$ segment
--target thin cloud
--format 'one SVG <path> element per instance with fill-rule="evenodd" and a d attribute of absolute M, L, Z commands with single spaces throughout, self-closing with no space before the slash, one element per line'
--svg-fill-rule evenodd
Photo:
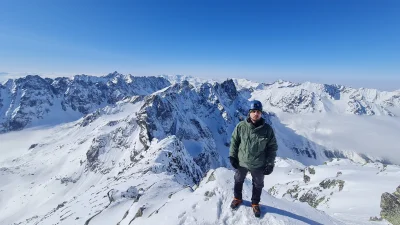
<path fill-rule="evenodd" d="M 6 81 L 10 79 L 16 79 L 27 76 L 28 75 L 39 75 L 41 74 L 33 73 L 29 73 L 27 72 L 23 73 L 15 72 L 17 73 L 7 72 L 0 72 L 0 82 L 2 82 Z"/>
<path fill-rule="evenodd" d="M 282 113 L 277 112 L 282 122 L 292 129 L 297 131 L 307 138 L 319 144 L 327 147 L 331 149 L 335 149 L 349 151 L 353 151 L 371 156 L 387 159 L 396 164 L 400 165 L 400 157 L 398 143 L 400 120 L 398 117 L 381 116 L 368 116 L 344 115 L 329 113 L 321 113 L 305 114 L 300 116 L 296 114 Z"/>

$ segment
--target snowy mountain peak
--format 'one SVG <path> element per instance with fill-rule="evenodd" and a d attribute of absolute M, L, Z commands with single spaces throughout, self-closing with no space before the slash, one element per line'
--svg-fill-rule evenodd
<path fill-rule="evenodd" d="M 29 92 L 29 89 L 41 89 L 42 87 L 47 88 L 50 86 L 49 82 L 47 82 L 47 80 L 37 75 L 27 75 L 27 76 L 23 78 L 19 78 L 15 80 L 16 85 L 20 86 L 23 89 L 27 89 Z"/>
<path fill-rule="evenodd" d="M 288 81 L 280 79 L 279 79 L 272 84 L 276 84 L 280 86 L 281 87 L 295 86 L 300 85 L 299 83 L 295 83 Z M 310 84 L 310 82 L 306 82 L 303 84 L 308 85 Z"/>
<path fill-rule="evenodd" d="M 25 77 L 14 80 L 9 80 L 0 90 L 0 133 L 10 131 L 23 129 L 28 126 L 49 125 L 75 120 L 97 109 L 117 102 L 125 98 L 135 95 L 147 95 L 170 85 L 168 81 L 159 77 L 134 77 L 130 76 L 128 80 L 121 74 L 115 72 L 103 77 L 99 77 L 84 75 L 76 75 L 72 79 L 66 78 L 44 79 L 36 75 L 35 76 L 29 75 Z"/>
<path fill-rule="evenodd" d="M 373 89 L 366 89 L 362 88 L 358 89 L 348 88 L 341 85 L 334 85 L 320 84 L 308 82 L 301 83 L 294 83 L 283 81 L 278 81 L 270 85 L 260 85 L 250 93 L 254 98 L 259 99 L 268 107 L 280 111 L 292 113 L 329 113 L 350 114 L 363 115 L 381 115 L 396 116 L 391 107 L 400 108 L 400 104 L 399 95 L 395 92 L 383 92 Z"/>
<path fill-rule="evenodd" d="M 108 74 L 104 77 L 110 78 L 121 77 L 125 76 L 124 75 L 119 73 L 116 71 L 113 72 Z"/>
<path fill-rule="evenodd" d="M 235 84 L 236 88 L 239 90 L 245 89 L 256 88 L 261 84 L 257 82 L 256 82 L 246 79 L 239 78 L 236 78 L 232 79 Z"/>
<path fill-rule="evenodd" d="M 215 84 L 215 86 L 218 92 L 219 87 L 221 90 L 230 100 L 233 100 L 237 98 L 238 94 L 236 87 L 232 79 L 228 79 L 220 84 L 218 83 Z M 219 93 L 223 94 L 221 92 Z"/>
<path fill-rule="evenodd" d="M 183 81 L 187 81 L 195 87 L 198 88 L 204 83 L 210 83 L 212 84 L 217 82 L 221 82 L 221 80 L 219 79 L 202 78 L 185 75 L 162 75 L 158 76 L 168 80 L 171 84 L 180 83 Z"/>

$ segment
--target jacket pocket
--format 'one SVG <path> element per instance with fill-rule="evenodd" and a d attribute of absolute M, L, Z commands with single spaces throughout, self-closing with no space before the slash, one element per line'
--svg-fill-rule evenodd
<path fill-rule="evenodd" d="M 268 140 L 270 139 L 266 138 L 263 137 L 259 139 L 259 151 L 264 151 L 268 142 Z"/>

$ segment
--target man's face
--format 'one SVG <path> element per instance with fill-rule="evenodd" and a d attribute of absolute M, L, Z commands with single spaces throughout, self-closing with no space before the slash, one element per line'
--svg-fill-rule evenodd
<path fill-rule="evenodd" d="M 252 121 L 258 121 L 261 117 L 262 114 L 261 111 L 257 110 L 250 110 L 250 117 Z"/>

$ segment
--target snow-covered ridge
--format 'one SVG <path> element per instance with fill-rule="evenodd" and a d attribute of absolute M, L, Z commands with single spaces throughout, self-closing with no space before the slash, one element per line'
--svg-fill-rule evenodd
<path fill-rule="evenodd" d="M 97 109 L 107 105 L 114 104 L 122 99 L 136 95 L 147 95 L 170 85 L 168 81 L 159 77 L 134 77 L 130 75 L 124 75 L 114 72 L 102 77 L 89 76 L 85 75 L 77 75 L 72 78 L 58 78 L 52 79 L 29 75 L 25 77 L 14 80 L 8 80 L 4 85 L 0 85 L 0 133 L 9 131 L 18 130 L 31 126 L 46 125 L 51 125 L 75 120 Z"/>
<path fill-rule="evenodd" d="M 141 131 L 136 114 L 142 105 L 141 101 L 133 104 L 129 101 L 118 103 L 116 107 L 107 107 L 95 113 L 97 117 L 89 120 L 84 119 L 43 131 L 43 134 L 31 139 L 26 139 L 18 134 L 19 146 L 13 146 L 14 151 L 9 152 L 7 147 L 0 149 L 3 157 L 0 161 L 0 175 L 7 185 L 1 185 L 0 197 L 2 201 L 0 223 L 9 224 L 20 221 L 16 224 L 50 223 L 62 221 L 67 224 L 79 222 L 83 224 L 109 204 L 107 197 L 114 190 L 122 190 L 121 196 L 113 196 L 113 199 L 133 194 L 131 185 L 144 190 L 147 197 L 147 191 L 158 193 L 168 184 L 171 191 L 176 191 L 185 186 L 199 182 L 202 176 L 202 172 L 182 143 L 174 135 L 159 141 L 154 138 L 147 148 L 142 143 L 139 135 Z M 12 138 L 2 137 L 2 147 L 8 146 Z M 19 132 L 34 133 L 35 131 L 24 130 Z M 14 136 L 13 132 L 4 135 Z M 20 184 L 18 179 L 13 179 L 23 177 Z M 21 184 L 22 188 L 16 188 Z"/>
<path fill-rule="evenodd" d="M 142 215 L 134 219 L 131 224 L 157 224 L 161 220 L 165 224 L 239 224 L 266 224 L 270 223 L 277 224 L 342 224 L 341 222 L 327 215 L 322 212 L 316 211 L 309 207 L 300 208 L 279 199 L 271 198 L 264 190 L 262 194 L 261 208 L 262 212 L 261 218 L 255 218 L 252 211 L 250 202 L 251 184 L 250 180 L 246 180 L 243 190 L 245 202 L 237 211 L 232 211 L 229 207 L 233 194 L 232 188 L 233 184 L 233 172 L 224 168 L 219 168 L 215 170 L 210 170 L 197 187 L 193 188 L 188 188 L 174 194 L 158 210 L 156 205 L 148 205 L 151 207 L 143 207 Z"/>
<path fill-rule="evenodd" d="M 397 116 L 392 110 L 393 107 L 400 108 L 400 94 L 396 92 L 379 91 L 375 89 L 368 89 L 364 88 L 356 89 L 339 85 L 334 85 L 320 84 L 308 82 L 300 83 L 294 83 L 280 80 L 271 84 L 261 84 L 254 88 L 249 89 L 253 98 L 260 99 L 266 106 L 272 110 L 294 113 L 326 113 L 350 114 L 363 115 L 380 115 Z"/>
<path fill-rule="evenodd" d="M 143 140 L 150 142 L 152 138 L 163 139 L 170 135 L 176 135 L 185 145 L 196 162 L 201 168 L 204 171 L 221 166 L 226 166 L 226 160 L 224 157 L 229 151 L 230 140 L 232 131 L 241 118 L 247 117 L 247 108 L 244 106 L 249 104 L 248 100 L 237 91 L 232 80 L 228 80 L 224 82 L 212 84 L 206 83 L 200 87 L 196 88 L 187 82 L 178 83 L 156 93 L 144 98 L 144 104 L 138 114 L 138 117 L 142 128 L 148 136 L 144 135 Z M 327 152 L 331 151 L 330 149 L 312 142 L 294 132 L 283 125 L 273 113 L 267 113 L 263 116 L 273 127 L 277 133 L 281 157 L 296 158 L 301 162 L 305 164 L 320 164 L 327 160 Z"/>
<path fill-rule="evenodd" d="M 147 95 L 173 84 L 178 84 L 186 80 L 197 89 L 208 83 L 214 85 L 217 81 L 181 75 L 171 76 L 165 75 L 157 77 L 137 77 L 130 75 L 125 75 L 115 72 L 101 77 L 82 75 L 77 75 L 71 78 L 57 78 L 53 79 L 30 75 L 16 80 L 9 80 L 0 85 L 0 132 L 12 131 L 34 126 L 51 125 L 75 120 L 97 109 L 134 95 Z M 257 98 L 263 102 L 267 111 L 297 113 L 307 113 L 324 112 L 344 114 L 369 115 L 384 115 L 395 116 L 400 113 L 400 91 L 388 92 L 362 88 L 355 89 L 339 85 L 329 85 L 306 82 L 301 84 L 280 80 L 269 84 L 253 82 L 245 79 L 233 79 L 236 89 L 247 98 Z"/>
<path fill-rule="evenodd" d="M 189 83 L 195 87 L 200 87 L 202 84 L 207 83 L 213 84 L 218 82 L 222 82 L 225 80 L 217 79 L 212 79 L 202 78 L 186 75 L 159 75 L 159 77 L 166 79 L 172 84 L 180 83 L 184 81 L 188 81 Z"/>
<path fill-rule="evenodd" d="M 282 80 L 278 80 L 272 83 L 261 83 L 239 78 L 232 78 L 238 91 L 251 93 L 252 98 L 263 100 L 263 103 L 271 110 L 293 113 L 309 113 L 324 112 L 344 114 L 367 115 L 378 115 L 399 116 L 400 108 L 400 91 L 387 92 L 375 89 L 359 88 L 357 89 L 336 84 L 321 84 L 309 82 L 298 83 Z M 206 82 L 210 83 L 223 82 L 223 80 L 203 79 L 189 76 L 179 75 L 174 76 L 168 75 L 163 75 L 172 83 L 179 83 L 185 80 L 197 87 Z"/>

